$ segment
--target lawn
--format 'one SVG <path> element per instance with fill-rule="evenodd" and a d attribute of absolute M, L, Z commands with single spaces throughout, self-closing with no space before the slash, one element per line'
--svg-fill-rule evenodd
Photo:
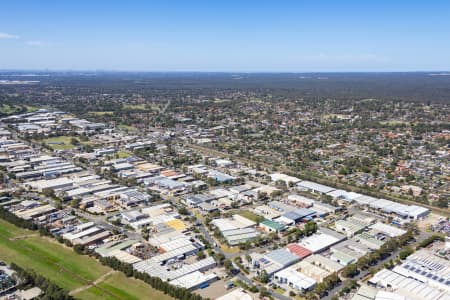
<path fill-rule="evenodd" d="M 132 278 L 128 278 L 122 273 L 115 273 L 108 276 L 105 280 L 98 284 L 98 287 L 95 286 L 74 295 L 77 298 L 89 300 L 100 299 L 111 300 L 118 299 L 137 300 L 141 299 L 156 300 L 165 300 L 174 299 L 162 292 L 155 290 L 143 282 Z"/>
<path fill-rule="evenodd" d="M 25 269 L 31 269 L 49 279 L 68 291 L 85 286 L 111 270 L 110 268 L 102 265 L 96 260 L 90 257 L 76 254 L 73 250 L 62 245 L 53 240 L 39 236 L 37 232 L 27 230 L 19 228 L 5 221 L 0 220 L 0 259 L 9 263 L 13 262 Z M 96 287 L 92 287 L 74 296 L 80 299 L 89 299 L 93 300 L 108 299 L 171 299 L 171 298 L 152 288 L 143 282 L 132 278 L 127 278 L 121 273 L 114 273 L 98 285 L 108 291 L 109 295 Z M 26 235 L 33 235 L 35 236 L 13 240 L 9 238 L 24 236 Z"/>

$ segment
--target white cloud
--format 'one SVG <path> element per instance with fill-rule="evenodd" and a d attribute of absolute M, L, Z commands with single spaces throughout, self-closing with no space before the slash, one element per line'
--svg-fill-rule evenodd
<path fill-rule="evenodd" d="M 42 47 L 43 46 L 48 46 L 48 43 L 44 42 L 45 41 L 34 40 L 32 41 L 27 41 L 26 44 L 30 46 Z"/>
<path fill-rule="evenodd" d="M 2 32 L 0 32 L 0 39 L 18 39 L 19 37 L 19 36 L 6 33 Z"/>

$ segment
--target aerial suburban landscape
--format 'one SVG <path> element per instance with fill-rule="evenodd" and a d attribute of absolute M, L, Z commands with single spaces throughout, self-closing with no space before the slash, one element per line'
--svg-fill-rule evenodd
<path fill-rule="evenodd" d="M 295 62 L 273 55 L 272 50 L 248 53 L 250 44 L 242 44 L 242 54 L 233 54 L 208 29 L 196 27 L 212 17 L 181 24 L 176 29 L 162 19 L 185 11 L 209 13 L 219 19 L 211 25 L 227 42 L 231 33 L 237 40 L 248 17 L 271 33 L 272 27 L 292 37 L 303 21 L 292 21 L 293 29 L 280 17 L 293 13 L 276 5 L 254 7 L 249 4 L 181 4 L 172 9 L 161 3 L 128 5 L 68 4 L 54 5 L 43 0 L 42 8 L 30 3 L 28 28 L 39 25 L 54 41 L 38 40 L 11 29 L 16 17 L 25 13 L 16 4 L 0 5 L 11 15 L 0 14 L 0 299 L 163 300 L 255 300 L 259 299 L 286 300 L 450 300 L 450 73 L 446 71 L 416 71 L 450 69 L 450 45 L 422 59 L 399 54 L 391 61 L 367 55 L 307 55 Z M 450 23 L 439 11 L 413 2 L 409 8 L 389 4 L 336 7 L 352 21 L 354 9 L 364 14 L 385 9 L 423 11 L 433 25 Z M 152 43 L 135 42 L 133 33 L 125 34 L 119 29 L 112 34 L 109 15 L 127 14 L 128 29 L 143 30 L 154 22 Z M 74 39 L 90 39 L 89 54 L 65 40 L 53 23 L 57 18 Z M 289 4 L 292 11 L 328 14 L 333 5 Z M 236 8 L 278 15 L 262 22 L 260 16 L 234 14 Z M 192 51 L 191 44 L 224 46 L 214 54 Z M 98 26 L 83 38 L 84 25 L 77 26 L 79 19 Z M 156 35 L 160 31 L 178 37 L 185 47 Z M 126 37 L 123 43 L 101 40 L 110 34 Z M 224 16 L 232 16 L 237 23 L 229 28 L 221 21 Z M 184 41 L 184 30 L 198 32 L 193 41 Z M 395 31 L 377 27 L 379 31 L 395 38 Z M 290 39 L 283 51 L 300 46 Z M 351 31 L 340 18 L 344 38 Z M 106 15 L 83 15 L 87 8 Z M 253 42 L 258 44 L 261 30 L 254 31 Z M 419 45 L 420 31 L 409 40 Z M 334 34 L 317 29 L 317 33 L 332 38 Z M 449 60 L 441 66 L 433 63 L 443 57 Z M 364 29 L 376 30 L 368 20 Z M 38 12 L 55 18 L 41 18 Z M 71 49 L 61 48 L 67 42 Z M 442 12 L 450 6 L 442 4 Z"/>

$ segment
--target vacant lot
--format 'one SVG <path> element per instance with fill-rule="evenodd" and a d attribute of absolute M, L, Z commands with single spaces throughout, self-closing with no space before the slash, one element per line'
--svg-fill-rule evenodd
<path fill-rule="evenodd" d="M 0 259 L 9 263 L 13 262 L 23 268 L 30 269 L 46 277 L 68 291 L 87 286 L 103 275 L 111 271 L 110 268 L 102 265 L 96 260 L 90 257 L 76 254 L 73 250 L 62 245 L 48 238 L 41 237 L 35 232 L 19 228 L 5 221 L 0 220 Z M 161 299 L 165 300 L 171 298 L 152 288 L 148 285 L 141 281 L 130 278 L 126 278 L 122 273 L 115 273 L 108 276 L 98 283 L 98 286 L 91 287 L 74 295 L 76 298 L 97 300 L 104 299 Z"/>
<path fill-rule="evenodd" d="M 61 137 L 56 137 L 44 139 L 43 142 L 50 147 L 55 150 L 64 150 L 71 149 L 75 147 L 71 142 L 72 137 L 68 136 L 59 136 Z"/>
<path fill-rule="evenodd" d="M 80 144 L 86 145 L 91 144 L 93 144 L 89 141 L 81 141 L 80 138 L 69 136 L 58 136 L 60 137 L 55 137 L 44 139 L 43 142 L 44 143 L 49 146 L 54 150 L 67 150 L 76 147 L 76 145 L 72 144 L 72 139 L 75 139 Z"/>

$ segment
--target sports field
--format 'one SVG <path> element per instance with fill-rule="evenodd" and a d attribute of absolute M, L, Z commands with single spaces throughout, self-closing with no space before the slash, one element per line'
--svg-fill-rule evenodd
<path fill-rule="evenodd" d="M 108 299 L 172 299 L 141 281 L 126 277 L 121 273 L 111 273 L 112 269 L 102 265 L 91 257 L 76 254 L 73 250 L 60 244 L 49 238 L 42 237 L 36 232 L 19 228 L 5 221 L 0 220 L 0 259 L 9 263 L 13 262 L 25 269 L 31 269 L 49 279 L 68 291 L 80 291 L 73 294 L 76 298 L 93 300 Z M 106 276 L 107 272 L 112 274 Z M 95 286 L 90 285 L 95 282 Z"/>

